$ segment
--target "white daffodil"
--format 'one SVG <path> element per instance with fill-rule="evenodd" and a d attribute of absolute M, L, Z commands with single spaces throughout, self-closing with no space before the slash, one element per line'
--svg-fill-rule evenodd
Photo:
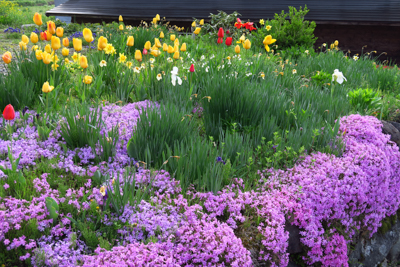
<path fill-rule="evenodd" d="M 171 74 L 171 81 L 174 87 L 176 84 L 176 80 L 178 80 L 178 84 L 181 85 L 182 83 L 182 81 L 180 77 L 176 75 L 178 75 L 178 69 L 177 67 L 173 67 L 173 70 L 171 72 L 172 76 Z"/>
<path fill-rule="evenodd" d="M 160 72 L 158 75 L 157 73 L 157 79 L 159 82 L 162 78 L 162 76 Z"/>
<path fill-rule="evenodd" d="M 353 55 L 353 60 L 356 61 L 360 58 L 359 57 L 355 55 L 354 57 Z"/>
<path fill-rule="evenodd" d="M 155 61 L 155 59 L 154 58 L 150 58 L 149 62 L 150 60 L 150 63 L 154 63 Z"/>
<path fill-rule="evenodd" d="M 107 62 L 104 60 L 102 60 L 99 65 L 101 66 L 99 67 L 102 67 L 107 66 Z"/>
<path fill-rule="evenodd" d="M 296 74 L 297 72 L 296 68 L 295 70 L 294 68 L 292 71 L 292 74 Z"/>
<path fill-rule="evenodd" d="M 134 72 L 136 73 L 140 73 L 141 68 L 137 66 L 135 67 L 134 68 Z"/>
<path fill-rule="evenodd" d="M 168 56 L 167 60 L 169 63 L 173 62 L 173 59 L 169 57 Z"/>
<path fill-rule="evenodd" d="M 337 69 L 335 69 L 333 74 L 332 75 L 332 81 L 335 81 L 339 83 L 340 84 L 342 84 L 344 80 L 346 81 L 348 80 L 344 77 L 342 72 L 341 72 Z"/>

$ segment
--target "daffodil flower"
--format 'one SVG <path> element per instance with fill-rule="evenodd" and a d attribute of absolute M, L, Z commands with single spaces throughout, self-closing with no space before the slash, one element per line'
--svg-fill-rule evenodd
<path fill-rule="evenodd" d="M 159 82 L 162 78 L 162 76 L 160 72 L 158 75 L 157 73 L 157 79 Z"/>
<path fill-rule="evenodd" d="M 332 81 L 335 81 L 339 83 L 340 84 L 342 84 L 344 80 L 346 81 L 348 80 L 344 77 L 342 72 L 341 72 L 337 69 L 335 69 L 333 74 L 332 75 Z"/>
<path fill-rule="evenodd" d="M 107 66 L 107 62 L 104 60 L 102 60 L 99 65 L 101 66 L 99 67 L 102 67 Z"/>
<path fill-rule="evenodd" d="M 173 67 L 173 70 L 171 72 L 172 76 L 171 74 L 171 81 L 174 87 L 176 84 L 176 80 L 178 80 L 178 84 L 181 85 L 182 83 L 182 81 L 180 77 L 176 75 L 178 74 L 178 69 L 177 67 Z"/>

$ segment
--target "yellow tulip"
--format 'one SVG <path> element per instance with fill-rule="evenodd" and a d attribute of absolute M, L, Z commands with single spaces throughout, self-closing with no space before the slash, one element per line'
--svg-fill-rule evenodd
<path fill-rule="evenodd" d="M 47 32 L 51 33 L 52 35 L 56 33 L 55 23 L 52 21 L 48 21 L 47 24 Z"/>
<path fill-rule="evenodd" d="M 91 76 L 86 76 L 88 75 L 84 76 L 84 78 L 83 82 L 86 84 L 91 84 L 93 79 L 93 77 Z"/>
<path fill-rule="evenodd" d="M 154 25 L 157 24 L 158 20 L 154 17 L 152 21 L 152 22 Z"/>
<path fill-rule="evenodd" d="M 158 14 L 157 13 L 155 18 L 159 21 L 160 21 L 160 15 Z"/>
<path fill-rule="evenodd" d="M 338 40 L 335 40 L 334 45 L 336 48 L 338 46 L 339 42 Z"/>
<path fill-rule="evenodd" d="M 61 38 L 62 36 L 63 38 L 64 29 L 61 27 L 57 27 L 56 29 L 56 33 L 57 37 Z"/>
<path fill-rule="evenodd" d="M 151 42 L 149 41 L 147 41 L 144 46 L 144 47 L 146 50 L 150 50 L 151 46 Z"/>
<path fill-rule="evenodd" d="M 82 34 L 83 32 L 83 36 L 86 42 L 90 43 L 94 40 L 93 35 L 91 30 L 87 28 L 84 28 Z"/>
<path fill-rule="evenodd" d="M 199 24 L 202 25 L 204 25 L 204 19 L 201 19 Z"/>
<path fill-rule="evenodd" d="M 122 22 L 123 20 L 123 18 L 121 14 L 119 17 L 119 21 Z"/>
<path fill-rule="evenodd" d="M 133 46 L 134 44 L 134 40 L 133 36 L 129 36 L 127 40 L 127 46 Z"/>
<path fill-rule="evenodd" d="M 169 45 L 168 48 L 167 52 L 170 54 L 174 53 L 174 48 L 173 47 Z"/>
<path fill-rule="evenodd" d="M 174 41 L 176 37 L 175 34 L 171 34 L 173 35 L 170 35 L 170 40 L 173 41 Z"/>
<path fill-rule="evenodd" d="M 243 45 L 243 47 L 247 50 L 251 48 L 251 43 L 249 39 L 246 39 Z"/>
<path fill-rule="evenodd" d="M 152 49 L 150 53 L 152 55 L 156 57 L 157 57 L 162 53 L 158 50 L 154 49 Z"/>
<path fill-rule="evenodd" d="M 12 56 L 11 52 L 8 51 L 6 52 L 2 55 L 3 62 L 6 64 L 7 64 L 11 63 L 12 57 Z"/>
<path fill-rule="evenodd" d="M 140 50 L 136 50 L 135 53 L 135 59 L 140 62 L 142 61 L 142 55 Z"/>
<path fill-rule="evenodd" d="M 272 36 L 270 35 L 268 35 L 264 38 L 263 43 L 267 52 L 271 51 L 270 50 L 269 45 L 274 43 L 275 41 L 276 43 L 276 39 L 272 39 Z"/>
<path fill-rule="evenodd" d="M 168 51 L 168 45 L 165 43 L 163 43 L 163 50 L 164 52 Z"/>
<path fill-rule="evenodd" d="M 50 54 L 51 52 L 51 48 L 50 44 L 48 44 L 46 45 L 44 50 L 48 53 Z"/>
<path fill-rule="evenodd" d="M 180 58 L 179 51 L 176 51 L 173 56 L 173 58 L 177 60 L 178 59 Z"/>
<path fill-rule="evenodd" d="M 86 69 L 88 66 L 88 64 L 86 56 L 82 56 L 84 55 L 80 56 L 80 66 L 84 69 Z"/>
<path fill-rule="evenodd" d="M 51 54 L 46 52 L 43 52 L 42 55 L 43 64 L 44 62 L 47 66 L 48 63 L 49 65 L 52 59 Z"/>
<path fill-rule="evenodd" d="M 77 38 L 73 38 L 73 45 L 74 49 L 78 52 L 82 50 L 82 40 Z"/>
<path fill-rule="evenodd" d="M 104 49 L 107 47 L 108 42 L 107 38 L 106 38 L 102 36 L 100 36 L 100 38 L 98 40 L 98 50 L 102 51 Z"/>
<path fill-rule="evenodd" d="M 164 34 L 161 30 L 159 38 L 163 39 L 164 38 Z"/>
<path fill-rule="evenodd" d="M 124 27 L 121 23 L 119 26 L 119 30 L 122 30 L 120 31 L 124 30 Z"/>
<path fill-rule="evenodd" d="M 196 27 L 196 22 L 194 20 L 191 25 L 192 27 Z"/>
<path fill-rule="evenodd" d="M 62 50 L 62 55 L 66 57 L 69 55 L 69 49 L 68 49 L 64 47 Z"/>
<path fill-rule="evenodd" d="M 180 51 L 185 52 L 187 50 L 186 43 L 183 43 L 180 49 Z"/>
<path fill-rule="evenodd" d="M 180 42 L 179 44 L 179 40 L 177 37 L 174 42 L 174 45 L 178 45 L 179 47 Z"/>
<path fill-rule="evenodd" d="M 51 86 L 50 87 L 49 82 L 45 82 L 42 87 L 42 92 L 47 93 L 51 92 L 54 88 L 54 86 Z"/>
<path fill-rule="evenodd" d="M 33 19 L 34 23 L 38 26 L 41 26 L 43 24 L 41 15 L 40 14 L 36 12 L 34 15 Z"/>
<path fill-rule="evenodd" d="M 25 42 L 23 43 L 28 44 L 29 43 L 29 39 L 26 35 L 22 35 L 22 42 Z"/>
<path fill-rule="evenodd" d="M 31 49 L 33 51 L 39 50 L 37 49 L 39 48 L 38 45 L 33 45 Z"/>
<path fill-rule="evenodd" d="M 235 53 L 239 54 L 240 52 L 240 46 L 238 45 L 236 45 L 235 49 Z"/>
<path fill-rule="evenodd" d="M 51 46 L 53 50 L 57 50 L 60 49 L 61 45 L 60 39 L 58 37 L 52 36 L 51 42 Z"/>
<path fill-rule="evenodd" d="M 33 32 L 32 32 L 30 36 L 30 39 L 32 43 L 36 44 L 38 42 L 39 38 L 37 34 Z"/>
<path fill-rule="evenodd" d="M 194 32 L 194 34 L 198 35 L 200 33 L 201 29 L 202 28 L 197 27 Z"/>
<path fill-rule="evenodd" d="M 63 38 L 62 42 L 64 47 L 69 47 L 69 39 L 67 38 Z"/>
<path fill-rule="evenodd" d="M 37 59 L 38 60 L 42 60 L 43 58 L 43 54 L 42 56 L 43 52 L 41 50 L 37 50 L 35 51 L 35 55 Z"/>
<path fill-rule="evenodd" d="M 162 46 L 158 38 L 155 38 L 154 41 L 155 45 L 157 48 L 161 48 Z"/>
<path fill-rule="evenodd" d="M 180 51 L 179 50 L 179 45 L 174 45 L 174 52 Z"/>
<path fill-rule="evenodd" d="M 335 47 L 334 43 L 333 42 L 330 46 L 330 49 L 334 49 Z"/>
<path fill-rule="evenodd" d="M 27 50 L 27 48 L 26 44 L 22 41 L 20 43 L 19 41 L 19 46 L 21 50 Z"/>

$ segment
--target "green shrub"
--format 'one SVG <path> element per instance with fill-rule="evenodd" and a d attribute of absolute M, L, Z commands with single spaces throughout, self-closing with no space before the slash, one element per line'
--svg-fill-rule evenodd
<path fill-rule="evenodd" d="M 22 110 L 25 106 L 32 107 L 35 101 L 38 100 L 37 95 L 38 95 L 33 81 L 28 79 L 20 72 L 15 72 L 11 75 L 5 76 L 0 74 L 0 109 L 4 110 L 5 106 L 9 104 L 13 106 L 15 110 Z"/>
<path fill-rule="evenodd" d="M 359 89 L 351 91 L 348 94 L 350 106 L 351 104 L 356 110 L 375 109 L 382 105 L 381 100 L 379 93 L 374 91 L 374 90 L 368 88 L 364 89 L 360 88 Z"/>

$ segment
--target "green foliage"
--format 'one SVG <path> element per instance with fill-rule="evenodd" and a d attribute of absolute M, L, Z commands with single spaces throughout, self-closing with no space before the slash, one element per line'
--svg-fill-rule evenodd
<path fill-rule="evenodd" d="M 322 71 L 317 71 L 317 73 L 313 76 L 311 78 L 313 83 L 314 82 L 317 86 L 321 87 L 326 84 L 330 83 L 332 80 L 332 74 Z"/>
<path fill-rule="evenodd" d="M 58 217 L 59 209 L 59 207 L 57 203 L 54 199 L 50 197 L 46 197 L 45 201 L 47 210 L 50 214 L 50 218 L 53 219 L 53 223 L 55 222 Z"/>
<path fill-rule="evenodd" d="M 367 88 L 364 89 L 360 88 L 359 89 L 351 91 L 348 93 L 349 101 L 350 105 L 351 105 L 357 110 L 361 110 L 378 108 L 382 105 L 381 100 L 381 96 L 380 98 L 379 92 L 375 92 L 374 90 Z"/>
<path fill-rule="evenodd" d="M 234 23 L 235 23 L 238 16 L 242 15 L 235 11 L 231 14 L 227 14 L 225 11 L 218 10 L 217 14 L 210 13 L 209 18 L 210 18 L 210 22 L 202 26 L 202 31 L 208 32 L 210 35 L 215 37 L 217 35 L 219 28 L 223 27 L 224 31 L 228 30 L 234 35 L 240 34 L 238 29 L 234 27 Z M 194 18 L 194 21 L 196 21 L 196 25 L 199 25 L 199 20 Z"/>

